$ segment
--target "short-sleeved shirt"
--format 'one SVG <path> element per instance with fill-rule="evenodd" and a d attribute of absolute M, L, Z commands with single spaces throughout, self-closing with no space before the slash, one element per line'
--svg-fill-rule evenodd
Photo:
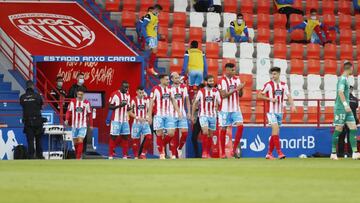
<path fill-rule="evenodd" d="M 68 107 L 68 111 L 71 113 L 72 123 L 72 127 L 75 128 L 86 128 L 87 126 L 87 115 L 91 113 L 91 109 L 90 102 L 87 100 L 79 101 L 76 99 L 72 99 Z"/>
<path fill-rule="evenodd" d="M 128 122 L 129 118 L 128 117 L 128 109 L 130 109 L 130 95 L 127 93 L 123 93 L 118 90 L 117 90 L 113 92 L 109 99 L 109 103 L 113 105 L 118 106 L 123 102 L 126 102 L 126 105 L 122 107 L 118 108 L 113 111 L 111 119 L 112 121 L 121 122 Z"/>
<path fill-rule="evenodd" d="M 221 101 L 221 99 L 219 91 L 215 88 L 210 88 L 212 89 L 206 88 L 202 88 L 204 89 L 199 90 L 196 96 L 195 101 L 199 102 L 199 116 L 214 117 L 218 116 L 217 115 L 217 106 Z"/>
<path fill-rule="evenodd" d="M 283 112 L 284 100 L 285 96 L 288 95 L 289 95 L 289 89 L 286 83 L 285 82 L 281 82 L 277 83 L 273 81 L 266 82 L 262 90 L 262 94 L 264 94 L 271 99 L 277 99 L 277 102 L 273 102 L 269 101 L 266 105 L 266 111 L 268 111 L 270 113 L 281 113 Z"/>
<path fill-rule="evenodd" d="M 346 101 L 349 105 L 350 99 L 350 87 L 348 79 L 346 76 L 341 76 L 338 80 L 337 84 L 336 93 L 336 99 L 334 109 L 339 110 L 344 110 L 345 112 L 345 108 L 342 101 L 341 100 L 339 96 L 339 91 L 343 91 L 345 98 Z"/>
<path fill-rule="evenodd" d="M 226 98 L 223 98 L 222 100 L 221 107 L 221 111 L 224 112 L 240 112 L 239 99 L 239 95 L 237 91 L 236 90 L 233 94 Z M 219 85 L 218 86 L 219 90 L 225 91 L 228 92 L 232 90 L 236 89 L 237 86 L 241 84 L 241 82 L 239 78 L 237 77 L 227 78 L 225 75 L 221 80 Z"/>
<path fill-rule="evenodd" d="M 182 84 L 178 86 L 173 86 L 171 87 L 172 95 L 173 95 L 176 102 L 178 106 L 179 110 L 182 114 L 183 118 L 184 117 L 186 116 L 185 105 L 185 101 L 187 96 L 188 98 L 188 91 L 186 85 Z M 171 110 L 175 118 L 179 117 L 178 113 L 176 111 L 172 104 L 171 106 Z"/>
<path fill-rule="evenodd" d="M 155 115 L 158 116 L 173 116 L 173 112 L 171 110 L 171 104 L 173 96 L 171 89 L 169 86 L 164 87 L 160 85 L 156 86 L 155 86 L 152 91 L 150 97 L 154 102 Z"/>

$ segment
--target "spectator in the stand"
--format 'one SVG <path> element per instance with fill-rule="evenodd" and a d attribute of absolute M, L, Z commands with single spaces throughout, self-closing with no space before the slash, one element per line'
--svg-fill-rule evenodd
<path fill-rule="evenodd" d="M 198 42 L 194 40 L 193 40 L 190 45 L 190 49 L 188 49 L 185 53 L 183 66 L 181 74 L 183 76 L 188 75 L 189 79 L 189 93 L 190 99 L 192 99 L 194 94 L 195 89 L 203 82 L 203 78 L 207 76 L 208 68 L 205 54 L 198 47 Z"/>
<path fill-rule="evenodd" d="M 243 14 L 239 13 L 236 19 L 230 22 L 230 26 L 228 29 L 225 37 L 227 41 L 234 42 L 252 42 L 252 40 L 249 36 L 248 28 L 247 27 L 244 19 Z"/>
<path fill-rule="evenodd" d="M 323 23 L 321 23 L 318 19 L 318 14 L 316 9 L 311 9 L 310 12 L 310 19 L 306 20 L 300 24 L 293 27 L 288 30 L 288 32 L 292 33 L 291 32 L 296 29 L 301 29 L 305 31 L 306 38 L 307 42 L 312 43 L 324 45 L 327 43 L 331 43 L 331 41 L 329 37 L 329 30 L 337 30 L 336 27 L 329 27 Z"/>
<path fill-rule="evenodd" d="M 77 91 L 81 86 L 81 88 L 85 88 L 85 91 L 87 91 L 87 89 L 84 84 L 85 80 L 84 78 L 84 74 L 82 73 L 78 73 L 77 78 L 77 83 L 73 84 L 70 89 L 68 94 L 68 98 L 76 98 L 77 96 Z"/>
<path fill-rule="evenodd" d="M 143 21 L 145 17 L 146 16 L 142 16 L 136 23 L 136 31 L 138 38 L 138 43 L 140 44 L 142 49 L 146 48 L 145 47 L 145 40 L 143 36 L 142 37 L 142 32 L 141 30 Z M 147 10 L 147 14 L 153 11 L 154 7 L 149 7 Z"/>
<path fill-rule="evenodd" d="M 53 100 L 59 101 L 62 98 L 60 97 L 65 98 L 66 96 L 66 92 L 63 88 L 63 78 L 62 76 L 58 76 L 56 79 L 56 89 L 52 89 L 49 94 L 53 96 L 48 99 Z M 57 103 L 53 103 L 54 106 L 60 111 L 59 103 L 55 102 Z M 63 113 L 66 113 L 66 106 L 64 102 L 63 105 Z"/>
<path fill-rule="evenodd" d="M 356 12 L 360 13 L 360 0 L 353 0 L 353 5 L 354 9 Z"/>
<path fill-rule="evenodd" d="M 297 14 L 304 15 L 304 13 L 303 11 L 292 7 L 294 0 L 274 0 L 274 3 L 278 12 L 281 14 L 285 14 L 287 19 L 286 25 L 286 29 L 289 29 L 290 27 L 290 15 L 293 14 Z"/>

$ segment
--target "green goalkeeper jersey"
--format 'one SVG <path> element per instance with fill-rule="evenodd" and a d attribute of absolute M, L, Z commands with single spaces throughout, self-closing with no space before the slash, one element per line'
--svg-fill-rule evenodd
<path fill-rule="evenodd" d="M 349 79 L 345 76 L 343 75 L 338 79 L 337 86 L 336 95 L 336 99 L 334 109 L 337 110 L 341 110 L 345 111 L 345 108 L 342 101 L 341 100 L 339 96 L 339 91 L 343 91 L 345 97 L 345 101 L 349 104 L 349 100 L 350 90 L 349 92 L 350 86 L 348 80 Z"/>

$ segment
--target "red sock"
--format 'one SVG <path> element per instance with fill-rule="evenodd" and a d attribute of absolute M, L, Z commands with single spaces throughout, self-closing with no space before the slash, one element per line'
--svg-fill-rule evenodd
<path fill-rule="evenodd" d="M 212 137 L 207 137 L 207 151 L 210 156 L 211 153 L 212 139 Z"/>
<path fill-rule="evenodd" d="M 151 145 L 151 135 L 149 134 L 144 136 L 146 137 L 146 139 L 144 145 L 143 144 L 143 149 L 142 153 L 145 154 L 149 151 L 147 150 L 150 149 Z"/>
<path fill-rule="evenodd" d="M 273 136 L 270 136 L 268 148 L 268 154 L 272 154 L 272 153 L 274 149 L 274 141 Z"/>
<path fill-rule="evenodd" d="M 279 154 L 283 153 L 281 151 L 280 144 L 280 140 L 278 135 L 273 135 L 273 140 L 274 146 L 278 154 Z"/>
<path fill-rule="evenodd" d="M 156 54 L 152 52 L 150 55 L 149 62 L 149 67 L 152 68 L 150 67 L 155 67 L 156 58 Z"/>
<path fill-rule="evenodd" d="M 208 144 L 208 139 L 207 135 L 203 134 L 202 137 L 202 155 L 203 157 L 209 154 L 207 152 L 208 149 L 208 146 L 209 142 Z"/>
<path fill-rule="evenodd" d="M 226 127 L 225 129 L 221 128 L 220 133 L 220 138 L 221 148 L 222 156 L 226 155 L 225 154 L 225 150 L 226 134 Z"/>
<path fill-rule="evenodd" d="M 128 155 L 128 151 L 129 145 L 127 137 L 123 136 L 122 137 L 121 144 L 123 157 L 127 157 Z"/>
<path fill-rule="evenodd" d="M 78 143 L 74 143 L 75 151 L 75 156 L 77 159 L 78 149 Z"/>
<path fill-rule="evenodd" d="M 181 150 L 186 142 L 188 134 L 188 132 L 182 132 L 181 135 L 180 142 L 178 148 L 179 149 Z"/>
<path fill-rule="evenodd" d="M 77 159 L 81 159 L 83 148 L 83 143 L 77 143 L 76 160 Z"/>
<path fill-rule="evenodd" d="M 173 137 L 168 135 L 166 136 L 165 137 L 163 143 L 165 147 L 167 144 L 170 144 L 170 140 L 171 141 Z"/>
<path fill-rule="evenodd" d="M 233 152 L 235 153 L 238 146 L 242 137 L 243 131 L 243 125 L 241 125 L 237 127 L 237 130 L 234 143 L 233 148 Z"/>
<path fill-rule="evenodd" d="M 114 150 L 116 146 L 116 139 L 115 137 L 114 141 L 110 135 L 109 142 L 109 157 L 113 157 L 114 155 Z"/>
<path fill-rule="evenodd" d="M 170 150 L 173 156 L 177 156 L 177 147 L 175 139 L 172 139 L 170 142 Z"/>
<path fill-rule="evenodd" d="M 173 139 L 171 140 L 170 145 L 172 145 L 176 148 L 175 149 L 173 152 L 172 150 L 172 154 L 176 156 L 177 157 L 178 157 L 178 153 L 177 150 L 179 146 L 179 130 L 177 129 L 176 128 Z"/>
<path fill-rule="evenodd" d="M 158 150 L 160 154 L 164 153 L 164 145 L 162 135 L 161 136 L 157 136 L 157 139 L 156 139 Z"/>
<path fill-rule="evenodd" d="M 132 139 L 132 146 L 134 157 L 138 157 L 140 143 L 140 139 Z"/>

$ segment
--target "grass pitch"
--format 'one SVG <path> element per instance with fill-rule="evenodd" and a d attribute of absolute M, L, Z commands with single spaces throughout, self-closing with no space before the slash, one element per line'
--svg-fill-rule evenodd
<path fill-rule="evenodd" d="M 292 203 L 303 202 L 360 202 L 360 161 L 347 160 L 333 161 L 326 159 L 291 159 L 271 161 L 262 159 L 218 160 L 188 160 L 121 160 L 43 161 L 0 161 L 0 203 L 40 203 L 44 202 L 59 203 L 69 202 L 100 203 L 106 202 L 129 203 L 139 202 L 156 203 L 176 203 L 205 202 L 209 203 L 258 202 L 287 202 Z"/>

